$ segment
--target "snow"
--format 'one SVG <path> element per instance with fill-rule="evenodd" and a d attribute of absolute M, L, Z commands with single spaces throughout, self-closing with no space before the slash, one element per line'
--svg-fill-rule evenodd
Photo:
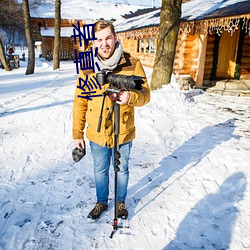
<path fill-rule="evenodd" d="M 140 5 L 141 1 L 139 4 L 132 3 L 134 4 L 121 3 L 117 4 L 106 1 L 101 2 L 89 0 L 81 1 L 83 0 L 71 0 L 73 1 L 66 0 L 62 0 L 61 7 L 61 19 L 69 19 L 76 20 L 74 19 L 91 20 L 97 20 L 101 18 L 108 19 L 108 20 L 121 18 L 122 15 L 130 13 L 131 11 L 134 12 L 139 9 L 148 8 L 151 6 L 145 5 Z M 30 10 L 32 17 L 49 18 L 54 18 L 55 14 L 54 10 L 56 5 L 51 1 L 46 0 L 44 4 L 35 9 Z"/>
<path fill-rule="evenodd" d="M 60 30 L 60 36 L 63 37 L 71 37 L 73 34 L 73 28 L 72 26 L 70 27 L 61 27 Z M 55 28 L 51 28 L 52 27 L 48 28 L 41 28 L 40 33 L 41 31 L 41 36 L 51 36 L 53 37 L 55 32 Z M 83 31 L 83 29 L 84 28 L 80 27 L 80 30 Z"/>
<path fill-rule="evenodd" d="M 161 2 L 163 1 L 159 0 L 109 0 L 109 2 L 115 3 L 130 4 L 143 5 L 143 6 L 147 5 L 153 7 L 151 6 L 159 7 L 161 6 Z M 104 2 L 108 0 L 106 0 L 98 0 L 98 2 Z"/>
<path fill-rule="evenodd" d="M 153 11 L 142 15 L 141 15 L 126 19 L 123 19 L 121 18 L 114 22 L 115 28 L 117 32 L 120 32 L 134 29 L 138 29 L 142 27 L 154 26 L 158 26 L 160 23 L 160 9 L 157 9 Z"/>
<path fill-rule="evenodd" d="M 140 249 L 144 250 L 155 249 L 250 249 L 250 212 L 249 208 L 250 196 L 249 186 L 250 180 L 250 107 L 250 99 L 209 94 L 199 90 L 180 91 L 174 78 L 169 85 L 165 85 L 162 89 L 151 92 L 151 102 L 145 106 L 136 109 L 136 118 L 137 136 L 133 143 L 130 165 L 130 178 L 126 203 L 129 211 L 128 228 L 119 228 L 113 239 L 109 238 L 112 228 L 114 213 L 113 172 L 111 167 L 110 199 L 108 211 L 96 222 L 90 222 L 85 218 L 95 203 L 95 193 L 91 152 L 87 142 L 87 155 L 78 163 L 73 162 L 71 153 L 74 146 L 71 138 L 72 106 L 76 77 L 76 69 L 73 61 L 61 62 L 60 70 L 53 71 L 52 63 L 37 57 L 36 62 L 35 74 L 25 76 L 26 63 L 21 61 L 21 67 L 10 72 L 0 71 L 0 219 L 0 249 L 8 250 L 17 249 Z M 152 70 L 145 68 L 149 81 Z"/>

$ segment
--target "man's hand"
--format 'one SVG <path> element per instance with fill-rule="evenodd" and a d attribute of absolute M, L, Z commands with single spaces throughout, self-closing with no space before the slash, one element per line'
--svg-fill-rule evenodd
<path fill-rule="evenodd" d="M 128 103 L 130 96 L 130 92 L 128 91 L 120 91 L 118 94 L 117 100 L 116 103 L 121 104 L 119 105 L 124 104 Z"/>
<path fill-rule="evenodd" d="M 80 147 L 85 148 L 85 143 L 83 139 L 78 139 L 74 140 L 74 145 L 79 148 Z"/>

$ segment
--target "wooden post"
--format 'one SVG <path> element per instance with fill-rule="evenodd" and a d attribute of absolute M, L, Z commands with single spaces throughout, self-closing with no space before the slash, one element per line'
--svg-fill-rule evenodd
<path fill-rule="evenodd" d="M 203 85 L 204 72 L 205 64 L 206 55 L 207 41 L 207 35 L 205 36 L 204 34 L 200 34 L 199 37 L 199 47 L 198 62 L 196 76 L 195 80 L 197 88 L 198 87 L 202 87 Z"/>
<path fill-rule="evenodd" d="M 146 42 L 147 44 L 146 38 L 143 39 L 144 49 L 144 54 L 146 54 L 146 49 L 147 45 Z"/>
<path fill-rule="evenodd" d="M 141 53 L 142 45 L 142 39 L 139 39 L 139 53 Z"/>

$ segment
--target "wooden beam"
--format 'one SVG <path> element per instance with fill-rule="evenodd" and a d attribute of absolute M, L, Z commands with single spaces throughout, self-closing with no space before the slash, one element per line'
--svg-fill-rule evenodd
<path fill-rule="evenodd" d="M 196 76 L 195 82 L 197 87 L 202 87 L 203 83 L 204 73 L 205 62 L 206 56 L 207 38 L 208 37 L 203 34 L 200 34 L 199 37 L 199 49 L 198 62 Z"/>

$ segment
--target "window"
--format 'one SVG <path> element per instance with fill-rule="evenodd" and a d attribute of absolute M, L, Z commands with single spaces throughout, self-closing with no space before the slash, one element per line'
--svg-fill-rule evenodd
<path fill-rule="evenodd" d="M 137 42 L 137 52 L 140 53 L 155 53 L 155 38 L 141 38 L 143 39 L 138 39 Z"/>

